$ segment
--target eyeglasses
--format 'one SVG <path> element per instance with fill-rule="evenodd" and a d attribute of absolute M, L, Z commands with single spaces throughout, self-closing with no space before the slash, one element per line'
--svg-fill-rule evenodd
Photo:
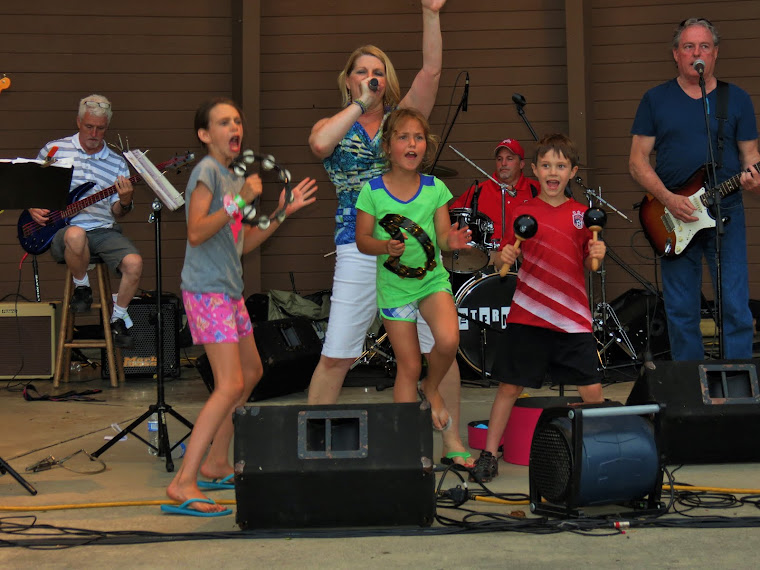
<path fill-rule="evenodd" d="M 84 104 L 85 105 L 92 108 L 99 107 L 104 109 L 108 109 L 112 106 L 109 102 L 89 101 L 85 101 Z"/>
<path fill-rule="evenodd" d="M 679 27 L 682 28 L 686 25 L 687 22 L 692 22 L 692 26 L 700 23 L 704 23 L 713 28 L 713 25 L 708 19 L 704 18 L 688 18 L 680 21 Z"/>

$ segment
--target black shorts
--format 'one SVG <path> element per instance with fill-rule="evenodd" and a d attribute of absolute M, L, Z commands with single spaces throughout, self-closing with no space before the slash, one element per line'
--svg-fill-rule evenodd
<path fill-rule="evenodd" d="M 494 364 L 492 375 L 501 382 L 536 389 L 542 387 L 547 374 L 552 382 L 558 384 L 589 385 L 602 382 L 602 374 L 597 368 L 599 363 L 595 337 L 590 333 L 566 333 L 543 328 L 519 324 L 508 324 L 504 333 L 504 351 Z"/>

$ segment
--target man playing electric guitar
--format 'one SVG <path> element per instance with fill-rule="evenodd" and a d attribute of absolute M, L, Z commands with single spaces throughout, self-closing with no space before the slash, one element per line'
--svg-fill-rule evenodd
<path fill-rule="evenodd" d="M 46 158 L 53 147 L 58 147 L 55 159 L 74 158 L 74 168 L 70 191 L 85 183 L 94 181 L 94 186 L 81 197 L 88 196 L 115 184 L 116 192 L 106 199 L 96 202 L 73 217 L 70 222 L 56 233 L 51 246 L 51 254 L 56 261 L 65 262 L 71 271 L 75 288 L 70 304 L 75 313 L 90 310 L 92 295 L 87 269 L 92 255 L 98 255 L 121 280 L 111 320 L 111 328 L 116 347 L 133 348 L 134 342 L 128 331 L 131 321 L 127 314 L 127 306 L 137 290 L 143 267 L 143 260 L 136 247 L 121 231 L 115 220 L 124 216 L 133 209 L 133 187 L 128 178 L 129 171 L 125 160 L 107 147 L 104 140 L 112 115 L 111 103 L 103 96 L 91 95 L 80 100 L 77 120 L 78 134 L 48 143 L 39 153 L 40 160 Z M 49 217 L 50 211 L 43 209 L 30 209 L 29 214 L 36 223 L 44 225 L 52 221 Z"/>
<path fill-rule="evenodd" d="M 667 209 L 672 217 L 686 224 L 699 221 L 697 209 L 690 196 L 667 190 L 679 187 L 703 164 L 710 161 L 699 76 L 704 78 L 710 124 L 711 145 L 714 150 L 717 178 L 707 187 L 718 185 L 740 172 L 737 181 L 745 191 L 760 192 L 760 174 L 754 166 L 760 161 L 757 126 L 753 106 L 749 94 L 731 83 L 723 90 L 714 76 L 719 40 L 718 32 L 710 22 L 702 18 L 683 20 L 675 30 L 672 51 L 678 71 L 677 77 L 647 91 L 640 103 L 631 131 L 633 136 L 629 162 L 631 176 L 647 191 Z M 704 350 L 700 326 L 702 258 L 707 260 L 714 285 L 716 280 L 715 229 L 711 227 L 694 236 L 689 246 L 677 256 L 662 257 L 662 277 L 671 351 L 674 360 L 704 360 Z M 745 222 L 742 192 L 733 192 L 721 201 L 721 217 L 728 220 L 721 238 L 721 263 L 723 302 L 723 356 L 728 359 L 747 359 L 752 357 L 753 324 L 749 304 L 749 290 Z M 655 169 L 651 167 L 649 157 L 653 150 L 657 152 Z M 723 115 L 724 108 L 726 117 L 720 130 L 718 115 Z M 666 244 L 665 253 L 670 254 L 674 244 Z"/>

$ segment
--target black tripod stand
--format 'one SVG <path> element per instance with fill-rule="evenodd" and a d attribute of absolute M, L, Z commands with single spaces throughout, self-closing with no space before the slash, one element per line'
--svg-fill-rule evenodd
<path fill-rule="evenodd" d="M 171 473 L 174 469 L 171 452 L 190 435 L 190 431 L 172 447 L 170 443 L 166 421 L 166 414 L 169 414 L 192 430 L 193 424 L 177 412 L 165 402 L 163 379 L 163 330 L 162 307 L 161 234 L 160 224 L 162 204 L 158 199 L 154 199 L 152 206 L 153 211 L 150 216 L 149 221 L 154 223 L 155 233 L 156 279 L 156 362 L 157 394 L 157 402 L 149 406 L 145 412 L 128 426 L 99 449 L 91 455 L 98 457 L 120 440 L 123 434 L 130 433 L 157 451 L 159 456 L 166 458 L 166 470 Z M 158 448 L 132 430 L 155 413 L 158 417 Z"/>

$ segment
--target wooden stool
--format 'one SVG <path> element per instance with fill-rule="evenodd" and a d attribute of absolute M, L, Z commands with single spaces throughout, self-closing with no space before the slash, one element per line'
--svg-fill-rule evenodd
<path fill-rule="evenodd" d="M 107 266 L 99 258 L 93 257 L 90 266 L 94 265 L 100 302 L 92 304 L 92 308 L 100 310 L 100 316 L 103 328 L 104 338 L 84 339 L 73 339 L 73 334 L 75 314 L 70 305 L 73 284 L 71 271 L 67 268 L 63 295 L 62 310 L 58 342 L 55 374 L 53 387 L 57 388 L 61 380 L 68 383 L 70 375 L 71 349 L 76 348 L 105 348 L 109 368 L 111 387 L 117 387 L 125 381 L 121 349 L 114 346 L 110 323 L 110 304 L 112 296 Z"/>

